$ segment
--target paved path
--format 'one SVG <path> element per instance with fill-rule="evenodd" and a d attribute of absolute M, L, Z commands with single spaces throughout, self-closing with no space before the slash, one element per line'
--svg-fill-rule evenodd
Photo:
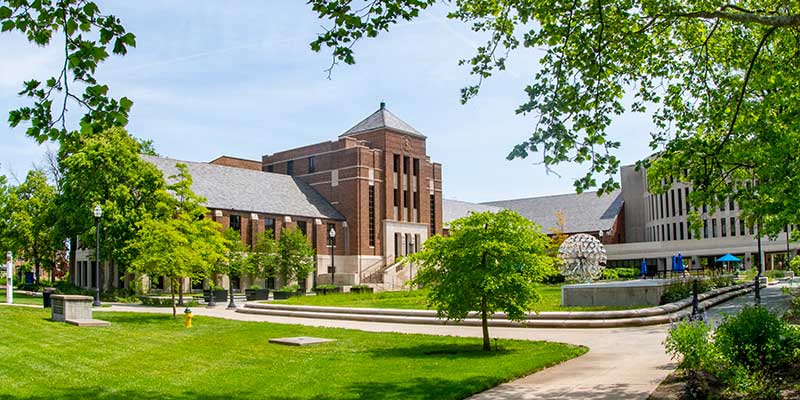
<path fill-rule="evenodd" d="M 493 337 L 563 342 L 590 347 L 590 351 L 585 355 L 520 379 L 504 384 L 472 397 L 477 400 L 518 399 L 645 399 L 674 368 L 675 364 L 665 352 L 662 344 L 667 334 L 668 325 L 646 327 L 603 329 L 573 329 L 491 328 L 490 332 Z M 327 327 L 336 327 L 378 332 L 392 332 L 481 337 L 480 327 L 414 325 L 351 321 L 321 320 L 235 313 L 222 307 L 210 309 L 197 307 L 193 309 L 195 314 L 235 320 L 268 322 Z M 745 304 L 752 304 L 753 295 L 749 294 L 720 305 L 708 311 L 708 317 L 713 321 L 719 321 L 723 312 L 733 312 Z M 102 311 L 171 313 L 171 309 L 121 305 L 115 305 Z M 773 286 L 761 291 L 766 306 L 773 307 L 786 301 L 780 294 L 780 288 Z"/>

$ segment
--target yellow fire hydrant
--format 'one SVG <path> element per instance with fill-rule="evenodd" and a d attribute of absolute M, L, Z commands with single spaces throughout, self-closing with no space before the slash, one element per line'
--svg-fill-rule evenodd
<path fill-rule="evenodd" d="M 192 322 L 193 316 L 192 311 L 191 309 L 187 307 L 184 311 L 185 317 L 185 327 L 187 328 L 191 328 L 192 326 Z"/>

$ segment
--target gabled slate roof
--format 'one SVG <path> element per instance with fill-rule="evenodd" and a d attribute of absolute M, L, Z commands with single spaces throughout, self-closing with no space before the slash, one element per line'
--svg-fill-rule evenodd
<path fill-rule="evenodd" d="M 348 136 L 371 131 L 381 129 L 388 129 L 400 132 L 425 139 L 426 137 L 401 119 L 385 108 L 385 104 L 382 102 L 380 108 L 374 113 L 351 128 L 340 136 Z"/>
<path fill-rule="evenodd" d="M 472 212 L 486 212 L 484 211 L 497 212 L 503 210 L 503 208 L 484 204 L 461 201 L 449 199 L 443 199 L 442 204 L 443 212 L 442 217 L 444 226 L 448 226 L 451 221 L 467 216 Z"/>
<path fill-rule="evenodd" d="M 555 213 L 560 210 L 566 221 L 566 233 L 593 232 L 611 229 L 615 220 L 622 210 L 623 202 L 621 191 L 617 190 L 598 198 L 597 192 L 586 192 L 579 194 L 568 194 L 488 202 L 482 204 L 511 209 L 542 226 L 544 232 L 549 233 L 551 228 L 556 228 L 558 224 Z"/>
<path fill-rule="evenodd" d="M 309 185 L 291 176 L 212 164 L 184 161 L 160 157 L 141 155 L 142 159 L 154 165 L 161 170 L 167 180 L 169 176 L 177 174 L 176 163 L 186 164 L 193 179 L 192 190 L 198 195 L 207 198 L 206 208 L 220 209 L 293 216 L 338 220 L 346 219 L 331 204 Z"/>

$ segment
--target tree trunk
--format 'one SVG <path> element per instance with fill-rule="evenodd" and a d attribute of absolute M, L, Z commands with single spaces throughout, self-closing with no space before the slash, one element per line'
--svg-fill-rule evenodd
<path fill-rule="evenodd" d="M 179 281 L 179 294 L 178 305 L 182 306 L 184 305 L 183 298 L 183 278 L 180 278 Z"/>
<path fill-rule="evenodd" d="M 170 287 L 172 302 L 173 318 L 175 318 L 177 314 L 176 312 L 175 291 L 175 280 L 173 277 L 171 280 L 171 287 Z"/>
<path fill-rule="evenodd" d="M 72 236 L 69 240 L 70 243 L 69 248 L 69 262 L 68 260 L 69 280 L 77 286 L 81 285 L 76 281 L 77 275 L 76 261 L 77 243 L 77 236 Z"/>
<path fill-rule="evenodd" d="M 483 344 L 483 351 L 491 351 L 490 338 L 489 336 L 488 323 L 487 300 L 485 295 L 481 297 L 481 316 L 482 322 Z"/>

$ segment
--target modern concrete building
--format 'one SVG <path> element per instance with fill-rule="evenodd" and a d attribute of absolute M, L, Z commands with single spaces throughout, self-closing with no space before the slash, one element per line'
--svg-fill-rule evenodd
<path fill-rule="evenodd" d="M 690 186 L 676 181 L 666 193 L 657 195 L 650 192 L 645 172 L 630 165 L 621 168 L 621 190 L 598 197 L 596 192 L 538 197 L 522 199 L 495 201 L 479 204 L 445 199 L 444 204 L 445 226 L 454 219 L 465 216 L 471 211 L 495 211 L 506 208 L 517 212 L 542 226 L 543 232 L 551 234 L 558 229 L 567 234 L 588 233 L 600 239 L 606 247 L 610 267 L 640 267 L 642 259 L 646 260 L 649 274 L 653 274 L 670 269 L 672 256 L 682 254 L 687 268 L 698 269 L 714 267 L 717 257 L 730 253 L 742 259 L 746 269 L 755 265 L 758 249 L 758 234 L 740 220 L 738 204 L 731 199 L 712 214 L 708 209 L 699 210 L 703 224 L 698 236 L 694 237 L 688 224 Z M 761 241 L 765 269 L 784 269 L 788 258 L 798 254 L 798 243 L 788 242 L 786 232 L 775 238 L 762 237 Z"/>

